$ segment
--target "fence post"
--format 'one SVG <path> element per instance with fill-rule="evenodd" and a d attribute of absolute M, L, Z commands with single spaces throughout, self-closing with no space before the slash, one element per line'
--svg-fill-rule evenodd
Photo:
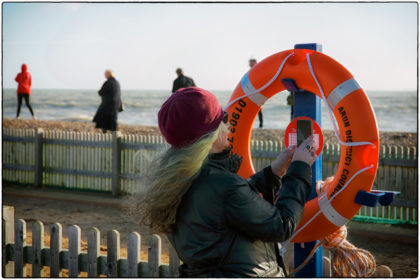
<path fill-rule="evenodd" d="M 18 278 L 26 277 L 26 266 L 24 260 L 24 248 L 26 245 L 26 222 L 22 219 L 18 219 L 20 220 L 16 220 L 15 225 L 15 274 L 14 276 Z"/>
<path fill-rule="evenodd" d="M 119 131 L 113 131 L 112 134 L 112 195 L 114 196 L 118 196 L 120 192 L 120 186 L 121 164 L 121 132 Z"/>
<path fill-rule="evenodd" d="M 329 258 L 325 256 L 323 256 L 323 277 L 327 278 L 331 278 L 332 276 L 331 262 Z"/>
<path fill-rule="evenodd" d="M 179 271 L 178 269 L 180 264 L 180 260 L 178 256 L 176 251 L 172 245 L 171 243 L 169 246 L 169 259 L 170 257 L 169 264 L 169 277 L 179 277 Z"/>
<path fill-rule="evenodd" d="M 35 135 L 35 142 L 34 146 L 35 152 L 35 162 L 34 177 L 35 175 L 34 182 L 36 187 L 40 187 L 42 184 L 43 161 L 42 154 L 43 156 L 43 129 L 39 128 L 36 128 Z"/>
<path fill-rule="evenodd" d="M 150 242 L 150 247 L 148 253 L 148 273 L 149 273 L 148 277 L 154 278 L 159 277 L 160 272 L 161 258 L 161 239 L 159 235 L 155 234 L 154 233 L 151 237 Z"/>
<path fill-rule="evenodd" d="M 69 227 L 68 231 L 69 247 L 68 252 L 69 250 L 69 270 L 68 268 L 69 277 L 74 278 L 79 277 L 79 257 L 81 249 L 81 230 L 79 226 L 78 225 L 74 225 Z"/>
<path fill-rule="evenodd" d="M 100 232 L 98 228 L 94 227 L 88 232 L 88 277 L 98 277 L 99 273 L 98 264 L 98 259 L 100 255 Z"/>
<path fill-rule="evenodd" d="M 140 259 L 141 241 L 141 237 L 137 232 L 133 232 L 128 235 L 127 251 L 128 267 L 128 277 L 132 277 L 136 278 L 140 276 L 138 272 L 138 270 Z"/>
<path fill-rule="evenodd" d="M 7 244 L 14 244 L 14 206 L 3 206 L 3 210 L 2 241 L 2 266 L 3 270 L 2 277 L 14 277 L 14 262 L 7 262 L 7 258 L 6 247 Z"/>
<path fill-rule="evenodd" d="M 32 228 L 32 235 L 33 233 L 32 240 L 33 256 L 32 269 L 32 277 L 44 277 L 42 258 L 42 251 L 44 243 L 44 226 L 42 222 L 37 220 L 34 224 Z"/>
<path fill-rule="evenodd" d="M 51 277 L 61 277 L 60 260 L 60 253 L 62 250 L 62 227 L 60 223 L 56 223 L 51 227 L 50 242 L 50 273 Z"/>
<path fill-rule="evenodd" d="M 119 272 L 118 261 L 120 258 L 120 235 L 118 231 L 116 230 L 112 230 L 107 232 L 107 269 L 108 267 L 107 273 L 107 277 L 119 277 Z"/>

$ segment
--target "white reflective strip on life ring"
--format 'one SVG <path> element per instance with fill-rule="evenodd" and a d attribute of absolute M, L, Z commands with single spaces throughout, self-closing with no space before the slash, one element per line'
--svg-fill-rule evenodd
<path fill-rule="evenodd" d="M 254 93 L 256 91 L 255 87 L 252 84 L 249 78 L 248 71 L 243 77 L 241 80 L 241 86 L 243 91 L 248 98 L 253 102 L 260 107 L 268 100 L 268 98 L 258 92 L 259 93 Z M 253 93 L 253 94 L 251 95 L 248 94 L 252 93 Z"/>
<path fill-rule="evenodd" d="M 346 224 L 349 220 L 338 213 L 330 203 L 329 199 L 328 201 L 328 196 L 324 193 L 324 194 L 319 196 L 318 200 L 318 204 L 322 213 L 330 222 L 339 227 L 340 227 Z"/>
<path fill-rule="evenodd" d="M 349 94 L 361 88 L 357 81 L 353 78 L 346 81 L 345 81 L 336 87 L 329 95 L 327 99 L 331 109 L 333 110 L 342 99 Z"/>

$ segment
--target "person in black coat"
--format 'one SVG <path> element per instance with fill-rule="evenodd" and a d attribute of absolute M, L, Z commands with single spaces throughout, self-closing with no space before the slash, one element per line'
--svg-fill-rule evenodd
<path fill-rule="evenodd" d="M 173 84 L 172 93 L 173 93 L 179 89 L 181 88 L 194 87 L 196 86 L 192 78 L 188 77 L 183 74 L 183 69 L 181 68 L 177 68 L 176 70 L 176 74 L 178 75 L 177 79 L 174 80 Z"/>
<path fill-rule="evenodd" d="M 283 150 L 271 164 L 248 179 L 240 177 L 237 173 L 242 161 L 229 147 L 228 134 L 228 113 L 223 111 L 215 95 L 208 91 L 195 87 L 190 87 L 179 90 L 168 98 L 162 106 L 158 114 L 159 129 L 171 147 L 152 161 L 151 172 L 138 193 L 134 196 L 131 204 L 140 223 L 149 226 L 153 233 L 165 233 L 184 265 L 179 268 L 181 277 L 216 277 L 220 278 L 233 277 L 278 277 L 285 276 L 284 266 L 277 242 L 287 241 L 296 230 L 312 190 L 311 182 L 312 178 L 311 166 L 317 157 L 315 151 L 318 145 L 312 135 L 299 146 Z"/>
<path fill-rule="evenodd" d="M 96 128 L 101 128 L 104 133 L 108 130 L 113 131 L 117 131 L 117 126 L 118 112 L 123 111 L 121 97 L 120 86 L 119 82 L 115 78 L 113 73 L 110 69 L 105 71 L 105 76 L 107 80 L 102 86 L 98 93 L 101 97 L 102 101 L 93 119 L 96 124 Z"/>

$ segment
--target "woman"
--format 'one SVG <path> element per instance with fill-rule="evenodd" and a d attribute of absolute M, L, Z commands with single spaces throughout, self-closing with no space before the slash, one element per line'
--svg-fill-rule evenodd
<path fill-rule="evenodd" d="M 120 86 L 119 82 L 115 78 L 113 72 L 110 70 L 106 70 L 104 74 L 107 80 L 102 87 L 98 92 L 102 99 L 102 101 L 93 119 L 96 124 L 96 128 L 101 128 L 104 133 L 108 130 L 112 131 L 116 131 L 117 129 L 118 112 L 122 112 L 122 106 L 121 97 Z"/>
<path fill-rule="evenodd" d="M 227 115 L 223 111 L 216 97 L 208 91 L 195 87 L 177 90 L 162 106 L 158 115 L 159 127 L 166 140 L 172 146 L 155 161 L 151 178 L 150 187 L 137 204 L 143 210 L 141 222 L 150 226 L 153 231 L 166 233 L 183 264 L 180 268 L 180 277 L 273 277 L 284 276 L 282 261 L 276 243 L 287 240 L 295 230 L 300 220 L 304 205 L 311 192 L 311 166 L 316 157 L 313 151 L 316 145 L 312 137 L 306 139 L 300 147 L 286 150 L 280 154 L 271 165 L 246 180 L 236 174 L 241 162 L 237 155 L 231 155 L 228 145 Z"/>

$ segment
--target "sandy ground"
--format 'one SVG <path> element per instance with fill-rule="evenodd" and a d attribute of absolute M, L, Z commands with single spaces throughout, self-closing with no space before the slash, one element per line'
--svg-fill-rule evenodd
<path fill-rule="evenodd" d="M 22 119 L 18 120 L 5 118 L 3 120 L 3 128 L 34 128 L 38 127 L 46 130 L 57 129 L 69 131 L 86 132 L 102 132 L 98 129 L 95 129 L 93 122 L 69 122 L 55 121 L 33 120 Z M 417 146 L 417 133 L 395 132 L 380 132 L 380 144 L 391 145 Z M 119 125 L 118 129 L 124 134 L 161 135 L 157 126 L 151 126 Z M 254 129 L 252 132 L 252 139 L 257 140 L 274 140 L 279 139 L 283 140 L 284 136 L 284 130 L 270 129 Z M 333 131 L 323 130 L 324 138 L 324 142 L 330 141 L 328 142 L 336 143 L 336 139 Z"/>
<path fill-rule="evenodd" d="M 75 224 L 79 225 L 82 231 L 82 251 L 85 251 L 87 247 L 87 234 L 89 229 L 94 226 L 98 228 L 101 232 L 101 253 L 106 255 L 106 232 L 113 229 L 117 229 L 120 233 L 121 243 L 121 256 L 126 257 L 126 250 L 128 234 L 135 231 L 141 234 L 142 238 L 142 251 L 141 256 L 142 260 L 147 260 L 147 251 L 150 235 L 145 234 L 141 227 L 134 223 L 125 211 L 114 208 L 41 199 L 31 199 L 8 195 L 3 195 L 3 205 L 10 205 L 15 207 L 15 219 L 23 218 L 27 223 L 27 243 L 31 245 L 31 229 L 34 221 L 39 220 L 43 222 L 45 227 L 45 235 L 47 239 L 44 245 L 49 247 L 49 234 L 52 224 L 59 222 L 63 227 L 63 235 L 64 243 L 63 248 L 67 248 L 67 233 L 70 226 Z M 375 258 L 377 265 L 387 265 L 392 269 L 395 277 L 412 277 L 417 275 L 418 263 L 418 244 L 402 242 L 397 240 L 383 240 L 373 237 L 349 234 L 348 240 L 357 247 L 365 249 L 371 252 Z M 162 262 L 168 263 L 168 258 L 169 244 L 166 237 L 162 236 Z M 47 268 L 45 273 L 49 274 Z"/>

